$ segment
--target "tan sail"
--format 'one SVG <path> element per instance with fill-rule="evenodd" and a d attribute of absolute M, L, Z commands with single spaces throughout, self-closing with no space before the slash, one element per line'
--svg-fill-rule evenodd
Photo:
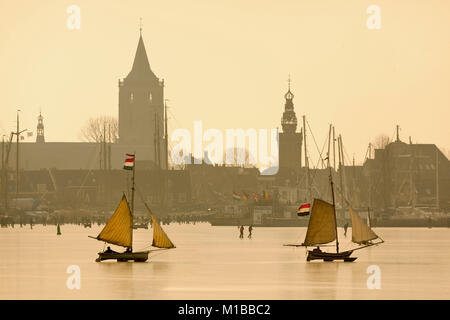
<path fill-rule="evenodd" d="M 153 241 L 152 246 L 160 248 L 175 248 L 175 246 L 168 237 L 164 231 L 161 227 L 156 218 L 152 215 L 151 215 L 153 230 Z"/>
<path fill-rule="evenodd" d="M 313 206 L 309 222 L 307 233 L 303 245 L 307 246 L 311 246 L 328 243 L 336 240 L 336 223 L 334 213 L 334 206 L 324 201 L 318 199 L 314 199 Z"/>
<path fill-rule="evenodd" d="M 351 215 L 352 229 L 352 241 L 355 243 L 359 244 L 363 244 L 371 240 L 377 239 L 378 237 L 370 228 L 359 216 L 356 212 L 354 212 L 349 206 L 350 217 Z"/>
<path fill-rule="evenodd" d="M 131 212 L 125 195 L 123 195 L 122 199 L 113 215 L 109 220 L 106 225 L 97 237 L 98 240 L 102 240 L 107 242 L 113 244 L 125 247 L 132 247 L 132 233 L 131 216 Z"/>

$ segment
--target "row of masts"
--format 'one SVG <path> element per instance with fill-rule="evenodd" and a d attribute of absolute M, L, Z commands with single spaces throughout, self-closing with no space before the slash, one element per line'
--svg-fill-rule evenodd
<path fill-rule="evenodd" d="M 338 164 L 340 184 L 341 206 L 343 209 L 345 205 L 344 184 L 342 168 L 344 167 L 344 153 L 343 149 L 342 138 L 340 134 L 336 139 L 335 127 L 331 124 L 329 126 L 327 153 L 327 157 L 324 159 L 327 160 L 326 167 L 330 169 L 330 175 L 331 173 L 331 147 L 332 145 L 333 159 L 333 169 L 336 170 L 336 151 L 338 155 Z M 310 170 L 309 159 L 306 140 L 307 138 L 306 131 L 306 117 L 307 116 L 303 115 L 303 127 L 301 131 L 301 139 L 304 141 L 301 141 L 301 145 L 303 144 L 304 157 L 304 161 L 306 170 L 305 175 L 305 189 L 307 193 L 307 198 L 308 202 L 312 202 L 313 195 L 312 194 L 312 180 L 310 174 Z M 322 158 L 319 160 L 323 163 L 322 155 L 320 154 L 318 155 Z M 337 151 L 336 148 L 336 141 L 337 143 Z M 334 197 L 334 193 L 332 196 Z"/>
<path fill-rule="evenodd" d="M 347 204 L 350 200 L 347 193 L 345 171 L 344 173 L 345 161 L 344 150 L 342 136 L 339 134 L 336 138 L 335 128 L 331 123 L 329 127 L 328 137 L 327 156 L 325 159 L 327 168 L 331 168 L 331 151 L 333 156 L 333 164 L 332 166 L 335 171 L 339 171 L 339 191 L 341 208 L 344 210 Z M 311 178 L 310 171 L 309 159 L 306 140 L 306 117 L 303 115 L 303 127 L 301 131 L 301 139 L 300 143 L 301 147 L 301 153 L 304 153 L 304 166 L 306 170 L 304 179 L 305 183 L 306 197 L 310 203 L 313 197 L 312 194 L 312 188 L 313 182 Z M 416 192 L 415 187 L 413 171 L 413 163 L 415 158 L 419 157 L 411 149 L 409 172 L 410 200 L 411 206 L 414 210 L 415 206 L 415 196 Z M 435 162 L 436 200 L 436 208 L 439 210 L 439 152 L 436 146 Z M 368 181 L 369 185 L 368 200 L 368 207 L 371 208 L 373 204 L 372 193 L 373 182 L 372 179 L 372 174 L 369 174 Z M 365 160 L 372 159 L 373 146 L 370 142 L 367 150 Z M 399 141 L 399 126 L 397 126 L 397 141 Z M 355 202 L 357 195 L 354 193 L 353 202 Z M 353 157 L 353 166 L 355 169 L 355 160 Z M 353 177 L 353 185 L 356 183 L 354 175 Z M 336 158 L 338 161 L 338 167 L 336 167 Z M 302 161 L 300 161 L 300 168 L 302 165 Z M 318 155 L 322 158 L 321 154 Z"/>
<path fill-rule="evenodd" d="M 3 135 L 2 142 L 2 173 L 4 201 L 4 205 L 6 210 L 8 209 L 7 195 L 8 191 L 7 183 L 8 179 L 7 174 L 8 161 L 14 135 L 16 136 L 16 197 L 18 197 L 20 180 L 19 177 L 19 160 L 20 152 L 19 145 L 20 135 L 28 129 L 20 130 L 19 114 L 20 110 L 17 111 L 16 131 L 10 133 L 9 142 L 5 143 L 5 135 Z M 327 167 L 331 167 L 330 155 L 331 144 L 330 140 L 332 140 L 333 150 L 333 167 L 336 171 L 336 141 L 338 146 L 339 176 L 340 181 L 341 207 L 345 207 L 344 179 L 342 169 L 345 165 L 342 138 L 340 134 L 336 140 L 335 131 L 335 127 L 330 123 L 328 138 Z M 102 140 L 100 144 L 100 169 L 111 170 L 111 127 L 108 128 L 108 143 L 106 140 L 106 125 L 104 125 Z M 304 159 L 306 171 L 306 177 L 305 181 L 308 199 L 312 200 L 311 180 L 309 168 L 309 160 L 307 148 L 306 121 L 306 117 L 304 114 L 303 119 L 303 127 L 301 136 L 304 147 Z M 160 135 L 157 115 L 155 115 L 155 165 L 161 169 L 161 156 L 160 143 L 156 143 Z M 168 159 L 168 137 L 167 114 L 167 103 L 164 104 L 164 140 L 166 153 L 164 151 L 166 167 L 169 168 Z M 436 206 L 439 210 L 439 167 L 438 150 L 436 147 Z M 414 208 L 415 204 L 414 197 L 415 193 L 413 180 L 412 165 L 414 156 L 412 153 L 410 168 L 410 179 L 409 183 L 410 187 L 411 206 Z M 371 176 L 369 174 L 369 206 L 372 206 L 371 191 L 372 185 Z M 372 144 L 369 144 L 368 152 L 371 159 Z M 397 141 L 399 129 L 397 125 Z"/>
<path fill-rule="evenodd" d="M 2 183 L 4 198 L 4 204 L 5 212 L 9 211 L 8 210 L 8 174 L 7 170 L 8 166 L 10 152 L 11 150 L 13 137 L 16 136 L 16 198 L 18 198 L 19 190 L 19 181 L 20 183 L 19 176 L 19 145 L 20 135 L 28 130 L 26 129 L 20 130 L 20 125 L 19 114 L 20 110 L 17 110 L 16 131 L 10 133 L 9 140 L 5 147 L 5 135 L 3 135 L 2 140 Z"/>

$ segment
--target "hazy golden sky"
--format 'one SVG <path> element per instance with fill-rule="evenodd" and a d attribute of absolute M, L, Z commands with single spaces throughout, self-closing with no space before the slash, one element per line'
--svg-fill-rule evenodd
<path fill-rule="evenodd" d="M 118 114 L 118 79 L 126 76 L 131 68 L 139 37 L 139 17 L 143 18 L 143 35 L 151 67 L 157 76 L 165 79 L 165 94 L 173 115 L 169 124 L 171 130 L 182 127 L 193 130 L 193 120 L 203 120 L 203 128 L 280 128 L 288 75 L 291 74 L 296 116 L 306 115 L 318 144 L 322 147 L 331 121 L 342 135 L 345 149 L 350 158 L 355 155 L 357 163 L 362 162 L 369 142 L 382 133 L 393 136 L 396 124 L 401 125 L 401 140 L 433 144 L 450 149 L 450 1 L 401 0 L 381 1 L 349 0 L 243 1 L 196 0 L 190 1 L 101 1 L 97 0 L 11 1 L 0 0 L 0 71 L 1 103 L 0 134 L 8 133 L 15 128 L 16 110 L 21 109 L 22 128 L 27 128 L 35 133 L 39 109 L 43 112 L 46 141 L 79 141 L 79 130 L 89 117 Z M 81 30 L 69 30 L 65 24 L 69 15 L 66 10 L 72 3 L 81 7 Z M 369 5 L 378 5 L 381 10 L 381 30 L 370 30 L 365 26 L 369 15 L 365 12 Z M 310 141 L 309 148 L 314 151 L 314 143 Z"/>

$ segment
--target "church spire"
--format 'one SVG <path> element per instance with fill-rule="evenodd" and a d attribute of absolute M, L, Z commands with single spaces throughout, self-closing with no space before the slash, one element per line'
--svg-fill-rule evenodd
<path fill-rule="evenodd" d="M 37 131 L 36 142 L 37 143 L 44 143 L 45 141 L 44 132 L 43 117 L 40 112 L 38 119 Z"/>
<path fill-rule="evenodd" d="M 126 78 L 126 80 L 139 81 L 146 81 L 150 80 L 153 81 L 158 79 L 151 69 L 150 66 L 147 55 L 142 35 L 142 21 L 140 27 L 140 35 L 136 52 L 135 57 L 133 63 L 132 69 Z"/>

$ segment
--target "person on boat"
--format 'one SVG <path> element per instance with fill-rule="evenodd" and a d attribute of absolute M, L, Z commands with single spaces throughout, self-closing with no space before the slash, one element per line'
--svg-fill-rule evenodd
<path fill-rule="evenodd" d="M 124 253 L 131 253 L 132 251 L 131 252 L 131 248 L 128 247 Z"/>
<path fill-rule="evenodd" d="M 242 240 L 244 231 L 244 226 L 242 225 L 241 224 L 240 231 L 240 237 Z"/>
<path fill-rule="evenodd" d="M 105 253 L 115 253 L 115 251 L 113 251 L 110 247 L 109 245 L 107 248 L 107 250 L 105 250 Z"/>
<path fill-rule="evenodd" d="M 250 238 L 251 240 L 252 234 L 252 230 L 253 228 L 251 224 L 249 227 L 249 233 L 248 238 Z"/>
<path fill-rule="evenodd" d="M 318 248 L 313 249 L 314 254 L 315 253 L 319 253 L 323 251 L 321 251 L 319 246 L 316 247 Z"/>

